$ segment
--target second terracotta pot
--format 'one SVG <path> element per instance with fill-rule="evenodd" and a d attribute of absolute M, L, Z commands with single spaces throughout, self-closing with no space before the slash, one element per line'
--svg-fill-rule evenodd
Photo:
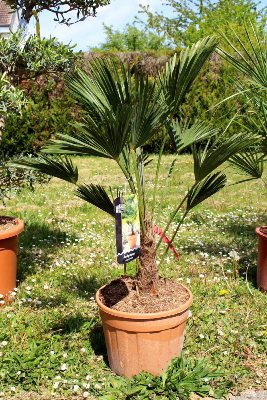
<path fill-rule="evenodd" d="M 110 367 L 117 374 L 131 378 L 132 376 L 144 371 L 157 375 L 164 372 L 173 358 L 178 357 L 181 352 L 184 340 L 185 328 L 190 306 L 192 304 L 193 298 L 191 291 L 186 288 L 190 296 L 188 301 L 181 307 L 168 311 L 151 314 L 139 314 L 120 312 L 109 308 L 103 305 L 99 297 L 100 288 L 96 295 L 96 300 L 99 307 L 102 320 Z"/>
<path fill-rule="evenodd" d="M 261 229 L 265 229 L 267 233 L 267 228 L 265 225 L 264 227 L 260 227 L 256 228 L 256 233 L 258 237 L 258 252 L 257 273 L 257 286 L 262 290 L 267 292 L 267 234 L 261 232 Z"/>
<path fill-rule="evenodd" d="M 135 235 L 129 234 L 127 236 L 128 241 L 129 245 L 130 250 L 131 249 L 135 248 L 137 243 L 138 233 L 133 234 Z"/>
<path fill-rule="evenodd" d="M 9 218 L 16 221 L 17 225 L 7 230 L 0 232 L 0 287 L 1 301 L 7 302 L 9 298 L 9 294 L 15 290 L 16 284 L 17 262 L 18 234 L 23 231 L 24 225 L 22 221 L 16 218 L 10 217 L 3 217 L 5 218 Z"/>

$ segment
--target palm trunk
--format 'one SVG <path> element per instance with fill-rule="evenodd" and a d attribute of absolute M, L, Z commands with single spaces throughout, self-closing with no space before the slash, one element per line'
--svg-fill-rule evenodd
<path fill-rule="evenodd" d="M 158 268 L 156 264 L 156 243 L 155 236 L 153 228 L 153 221 L 145 220 L 146 235 L 144 236 L 141 230 L 141 239 L 140 254 L 139 258 L 141 266 L 138 271 L 137 275 L 138 285 L 141 292 L 152 292 L 152 283 L 157 292 L 159 278 L 158 273 Z"/>
<path fill-rule="evenodd" d="M 6 115 L 2 115 L 1 117 L 0 115 L 0 148 L 1 146 L 2 140 L 5 127 L 7 117 Z"/>

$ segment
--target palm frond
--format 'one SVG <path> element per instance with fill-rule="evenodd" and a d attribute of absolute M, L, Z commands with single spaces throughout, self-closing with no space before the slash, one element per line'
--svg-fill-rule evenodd
<path fill-rule="evenodd" d="M 219 47 L 217 51 L 220 56 L 228 61 L 232 65 L 234 66 L 236 70 L 246 75 L 249 79 L 249 83 L 259 88 L 258 89 L 266 87 L 267 56 L 266 36 L 263 41 L 260 39 L 258 33 L 250 21 L 251 34 L 246 24 L 244 24 L 246 39 L 245 43 L 241 40 L 233 28 L 229 27 L 236 41 L 242 50 L 240 52 L 235 45 L 230 41 L 222 30 L 219 31 L 220 34 L 231 48 L 233 49 L 235 54 L 231 54 Z M 256 41 L 256 47 L 252 44 Z"/>
<path fill-rule="evenodd" d="M 136 107 L 133 113 L 131 128 L 131 137 L 129 145 L 132 149 L 136 149 L 146 143 L 151 137 L 155 135 L 164 124 L 169 113 L 165 103 L 159 101 L 160 91 L 156 87 L 155 83 L 151 86 L 149 83 L 147 76 L 145 80 L 142 75 L 138 78 L 135 79 L 137 83 L 135 97 Z"/>
<path fill-rule="evenodd" d="M 66 156 L 64 157 L 56 157 L 50 158 L 41 154 L 38 159 L 32 159 L 16 161 L 11 162 L 10 166 L 19 168 L 23 168 L 27 169 L 34 170 L 50 175 L 74 184 L 78 181 L 78 171 L 77 166 L 74 166 L 70 158 Z"/>
<path fill-rule="evenodd" d="M 166 69 L 160 72 L 158 78 L 158 85 L 162 93 L 162 100 L 167 103 L 172 115 L 176 112 L 178 108 L 204 64 L 215 50 L 218 44 L 218 39 L 214 36 L 210 37 L 207 37 L 199 41 L 190 48 L 187 48 L 180 53 L 177 64 L 175 57 L 166 64 Z"/>
<path fill-rule="evenodd" d="M 227 179 L 225 174 L 221 174 L 221 172 L 218 172 L 211 175 L 209 175 L 202 181 L 197 183 L 189 194 L 187 200 L 187 212 L 193 208 L 223 188 L 226 184 Z"/>
<path fill-rule="evenodd" d="M 234 155 L 229 161 L 232 166 L 241 174 L 247 175 L 253 179 L 258 179 L 262 177 L 263 171 L 264 162 L 263 158 L 264 156 L 259 154 L 257 150 L 251 149 L 250 149 L 244 153 Z"/>
<path fill-rule="evenodd" d="M 189 125 L 189 120 L 181 121 L 179 122 L 177 118 L 171 122 L 168 127 L 168 132 L 170 137 L 172 141 L 175 146 L 176 152 L 179 152 L 188 147 L 197 143 L 210 139 L 214 135 L 218 134 L 219 130 L 204 122 L 196 120 L 190 128 Z"/>
<path fill-rule="evenodd" d="M 113 61 L 109 61 L 105 58 L 97 58 L 89 63 L 90 72 L 86 72 L 79 69 L 71 73 L 66 75 L 65 80 L 68 90 L 69 95 L 77 101 L 83 109 L 90 112 L 95 111 L 97 115 L 111 109 L 111 108 L 116 109 L 118 105 L 122 106 L 126 104 L 132 104 L 131 97 L 131 73 L 130 66 L 126 69 L 121 61 L 120 66 L 121 72 L 120 76 L 117 71 L 117 67 Z"/>
<path fill-rule="evenodd" d="M 196 182 L 199 182 L 214 171 L 217 168 L 236 154 L 241 152 L 247 148 L 258 143 L 262 140 L 261 136 L 256 135 L 248 133 L 240 133 L 235 135 L 234 135 L 229 138 L 218 141 L 208 149 L 207 147 L 203 150 L 200 148 L 197 150 L 195 146 L 193 146 L 194 170 L 195 178 Z"/>
<path fill-rule="evenodd" d="M 77 184 L 78 187 L 74 192 L 75 195 L 82 199 L 99 208 L 113 217 L 115 217 L 114 208 L 114 206 L 111 200 L 103 186 L 99 185 L 89 184 L 91 185 L 83 184 Z"/>
<path fill-rule="evenodd" d="M 47 153 L 73 154 L 94 155 L 107 158 L 118 159 L 121 152 L 129 139 L 131 119 L 134 109 L 134 107 L 125 106 L 117 106 L 116 110 L 105 111 L 105 112 L 96 123 L 88 114 L 88 120 L 84 119 L 84 123 L 79 123 L 73 124 L 77 132 L 73 136 L 57 134 L 56 139 L 50 140 L 43 151 Z"/>

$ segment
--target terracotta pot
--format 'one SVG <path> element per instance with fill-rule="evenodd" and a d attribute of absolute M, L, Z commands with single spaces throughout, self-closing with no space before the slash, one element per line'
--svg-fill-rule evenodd
<path fill-rule="evenodd" d="M 138 233 L 133 234 L 135 235 L 129 234 L 127 236 L 130 249 L 132 249 L 136 247 L 137 240 L 138 236 Z"/>
<path fill-rule="evenodd" d="M 8 218 L 17 220 L 17 225 L 9 229 L 4 231 L 0 231 L 0 293 L 3 297 L 5 302 L 8 301 L 9 293 L 14 291 L 16 284 L 17 260 L 18 236 L 24 229 L 24 225 L 22 221 L 16 218 L 12 217 L 8 217 Z"/>
<path fill-rule="evenodd" d="M 192 304 L 193 298 L 191 291 L 186 288 L 190 295 L 189 299 L 183 306 L 169 311 L 147 314 L 139 314 L 120 312 L 109 308 L 103 305 L 99 298 L 100 288 L 96 295 L 96 300 L 99 307 L 104 331 L 110 367 L 117 374 L 131 378 L 132 376 L 144 371 L 157 375 L 163 372 L 174 357 L 178 357 L 181 352 L 184 340 L 185 328 L 190 306 Z"/>
<path fill-rule="evenodd" d="M 266 291 L 267 291 L 267 234 L 262 233 L 260 230 L 261 228 L 265 228 L 267 232 L 267 228 L 265 225 L 264 227 L 260 227 L 256 228 L 256 233 L 258 236 L 258 253 L 257 274 L 257 285 L 261 290 Z"/>

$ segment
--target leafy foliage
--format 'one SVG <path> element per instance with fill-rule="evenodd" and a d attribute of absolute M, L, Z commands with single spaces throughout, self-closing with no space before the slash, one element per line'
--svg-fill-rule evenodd
<path fill-rule="evenodd" d="M 22 16 L 28 24 L 35 11 L 38 15 L 41 11 L 47 10 L 53 13 L 55 17 L 54 20 L 62 24 L 66 24 L 68 26 L 74 23 L 85 20 L 89 16 L 95 16 L 97 8 L 105 5 L 109 4 L 109 0 L 69 0 L 66 4 L 66 1 L 59 0 L 53 1 L 40 1 L 36 0 L 29 2 L 22 0 L 7 0 L 7 5 L 8 3 L 13 10 L 22 10 Z M 77 11 L 77 21 L 71 23 L 71 17 L 68 17 L 67 13 Z"/>
<path fill-rule="evenodd" d="M 119 30 L 114 30 L 112 25 L 108 26 L 103 23 L 104 29 L 106 36 L 106 40 L 104 43 L 100 43 L 97 47 L 89 47 L 89 51 L 132 51 L 149 49 L 150 50 L 160 50 L 165 49 L 170 47 L 164 42 L 164 38 L 162 35 L 158 35 L 149 30 L 150 31 L 142 30 L 144 29 L 139 30 L 135 25 L 126 24 L 126 25 L 122 32 Z"/>
<path fill-rule="evenodd" d="M 171 400 L 176 400 L 177 396 L 182 400 L 190 399 L 191 392 L 193 392 L 201 396 L 211 395 L 216 398 L 221 398 L 227 394 L 227 390 L 232 386 L 232 382 L 225 379 L 225 375 L 223 372 L 214 370 L 209 367 L 204 359 L 196 361 L 189 359 L 185 360 L 182 355 L 172 361 L 168 368 L 162 375 L 156 376 L 143 372 L 138 375 L 123 381 L 115 378 L 111 380 L 110 389 L 107 389 L 107 393 L 100 397 L 100 400 L 133 399 L 151 399 L 161 395 Z M 224 381 L 220 380 L 224 376 Z"/>
<path fill-rule="evenodd" d="M 14 113 L 8 114 L 2 140 L 1 147 L 3 152 L 9 152 L 10 156 L 19 153 L 27 153 L 36 154 L 45 141 L 55 136 L 58 131 L 63 131 L 70 135 L 73 129 L 69 122 L 75 117 L 78 121 L 81 117 L 81 112 L 74 106 L 74 102 L 65 94 L 61 97 L 55 95 L 53 89 L 54 85 L 51 81 L 39 90 L 37 85 L 33 84 L 28 85 L 27 90 L 30 94 L 27 100 L 27 106 L 21 109 L 21 114 Z"/>

